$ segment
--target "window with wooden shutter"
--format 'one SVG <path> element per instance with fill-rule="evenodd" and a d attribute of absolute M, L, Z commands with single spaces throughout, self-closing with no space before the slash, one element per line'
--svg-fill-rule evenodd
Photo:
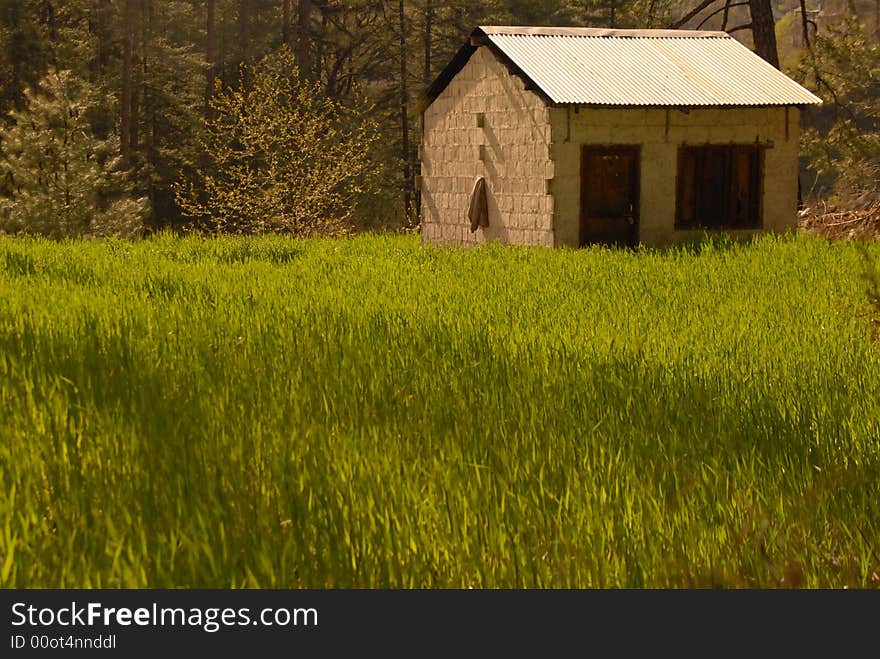
<path fill-rule="evenodd" d="M 752 229 L 761 227 L 761 202 L 762 153 L 760 145 L 708 145 L 696 147 L 681 147 L 678 156 L 678 172 L 676 198 L 676 229 Z"/>

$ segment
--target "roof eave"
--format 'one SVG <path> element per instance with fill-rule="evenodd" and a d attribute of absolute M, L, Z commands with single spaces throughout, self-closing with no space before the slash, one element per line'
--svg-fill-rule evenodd
<path fill-rule="evenodd" d="M 547 101 L 548 106 L 556 108 L 576 107 L 581 108 L 622 109 L 659 109 L 682 110 L 717 109 L 738 109 L 784 107 L 796 107 L 801 108 L 816 107 L 824 103 L 820 100 L 812 103 L 775 103 L 753 104 L 718 104 L 712 105 L 708 104 L 696 105 L 666 104 L 629 104 L 595 103 L 556 101 Z"/>
<path fill-rule="evenodd" d="M 468 41 L 459 50 L 450 62 L 428 87 L 423 95 L 420 109 L 422 113 L 439 97 L 452 80 L 464 67 L 479 47 L 487 47 L 499 61 L 503 63 L 511 73 L 521 78 L 525 84 L 525 89 L 535 93 L 548 105 L 553 105 L 553 101 L 534 80 L 527 75 L 503 50 L 491 41 L 482 27 L 477 27 L 471 33 Z"/>
<path fill-rule="evenodd" d="M 423 112 L 436 100 L 449 84 L 452 80 L 464 67 L 477 49 L 469 41 L 463 45 L 456 53 L 447 65 L 427 88 L 422 96 L 421 103 L 421 111 Z"/>
<path fill-rule="evenodd" d="M 696 30 L 686 29 L 627 29 L 605 28 L 560 27 L 524 26 L 479 26 L 478 29 L 485 35 L 546 36 L 564 36 L 581 37 L 585 36 L 600 37 L 633 38 L 645 37 L 658 38 L 716 38 L 733 39 L 730 35 L 723 31 Z"/>

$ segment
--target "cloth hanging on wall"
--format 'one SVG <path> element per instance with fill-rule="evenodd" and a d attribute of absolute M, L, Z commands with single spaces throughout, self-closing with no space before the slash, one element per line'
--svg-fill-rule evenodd
<path fill-rule="evenodd" d="M 470 221 L 470 229 L 472 233 L 476 231 L 478 227 L 489 227 L 486 181 L 484 177 L 479 177 L 475 182 L 471 195 L 468 211 L 468 218 Z"/>

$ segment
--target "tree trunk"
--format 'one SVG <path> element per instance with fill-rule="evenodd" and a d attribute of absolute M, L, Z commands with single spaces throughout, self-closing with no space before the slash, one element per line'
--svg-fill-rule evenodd
<path fill-rule="evenodd" d="M 312 70 L 311 53 L 311 22 L 312 4 L 311 0 L 299 0 L 298 7 L 298 20 L 297 25 L 298 29 L 295 59 L 301 75 L 305 78 L 310 78 Z"/>
<path fill-rule="evenodd" d="M 58 51 L 57 44 L 58 38 L 56 14 L 53 3 L 49 0 L 44 0 L 40 7 L 41 21 L 46 27 L 49 46 L 49 51 L 48 56 L 49 62 L 54 68 L 58 69 Z"/>
<path fill-rule="evenodd" d="M 146 16 L 148 9 L 147 5 L 150 0 L 139 0 L 135 13 L 136 19 L 135 24 L 130 27 L 135 34 L 133 38 L 134 49 L 132 55 L 133 59 L 130 136 L 130 148 L 133 153 L 139 149 L 140 139 L 141 107 L 143 102 L 146 80 Z M 135 31 L 136 26 L 139 30 Z"/>
<path fill-rule="evenodd" d="M 424 66 L 424 76 L 423 78 L 425 87 L 431 84 L 432 78 L 431 72 L 432 70 L 432 39 L 433 17 L 433 4 L 432 0 L 426 0 L 425 13 L 425 24 L 424 43 L 425 47 Z"/>
<path fill-rule="evenodd" d="M 131 149 L 132 105 L 132 67 L 134 34 L 133 25 L 135 20 L 136 0 L 125 0 L 123 19 L 123 52 L 122 67 L 120 120 L 120 151 L 125 168 L 130 165 Z"/>
<path fill-rule="evenodd" d="M 323 69 L 325 61 L 323 45 L 319 39 L 313 39 L 309 42 L 312 48 L 310 52 L 310 59 L 312 63 L 311 72 L 312 77 L 316 80 L 321 80 L 324 72 Z M 329 19 L 326 3 L 321 9 L 321 34 L 327 34 Z"/>
<path fill-rule="evenodd" d="M 210 119 L 210 105 L 213 97 L 216 73 L 215 54 L 215 18 L 216 0 L 207 0 L 206 15 L 206 61 L 208 65 L 206 73 L 205 100 L 205 117 Z"/>
<path fill-rule="evenodd" d="M 215 37 L 214 41 L 216 53 L 214 70 L 215 82 L 215 92 L 217 87 L 224 86 L 229 86 L 235 82 L 235 78 L 234 74 L 229 72 L 229 68 L 226 64 L 230 58 L 228 41 L 230 41 L 227 36 L 223 28 L 224 24 L 222 8 L 219 13 L 215 12 L 215 27 L 214 31 Z"/>
<path fill-rule="evenodd" d="M 90 7 L 88 26 L 89 33 L 94 36 L 94 50 L 89 63 L 90 79 L 93 83 L 102 77 L 109 61 L 111 47 L 109 33 L 109 5 L 108 0 L 92 0 Z"/>
<path fill-rule="evenodd" d="M 241 81 L 242 87 L 246 89 L 250 87 L 250 75 L 251 53 L 250 37 L 251 27 L 251 0 L 239 0 L 239 9 L 238 13 L 239 29 L 239 39 L 240 53 L 239 62 L 242 67 L 241 74 Z"/>
<path fill-rule="evenodd" d="M 875 36 L 878 42 L 880 42 L 880 0 L 875 0 Z"/>
<path fill-rule="evenodd" d="M 282 43 L 289 48 L 291 48 L 290 11 L 291 13 L 291 0 L 283 0 L 282 13 Z"/>
<path fill-rule="evenodd" d="M 141 45 L 142 61 L 142 82 L 141 101 L 143 121 L 143 150 L 145 158 L 151 173 L 155 171 L 157 159 L 156 154 L 156 134 L 157 128 L 155 100 L 151 93 L 151 89 L 149 76 L 152 63 L 149 59 L 150 47 L 153 42 L 154 14 L 154 5 L 153 0 L 144 0 L 144 14 L 142 18 L 142 41 Z M 148 175 L 146 179 L 147 195 L 153 210 L 157 212 L 156 188 L 153 175 Z"/>
<path fill-rule="evenodd" d="M 749 0 L 749 4 L 752 21 L 752 29 L 755 52 L 778 70 L 779 64 L 775 32 L 775 25 L 770 0 Z"/>
<path fill-rule="evenodd" d="M 133 54 L 133 61 L 131 81 L 130 110 L 129 133 L 129 154 L 138 150 L 139 142 L 140 101 L 141 103 L 140 89 L 142 78 L 138 58 Z"/>
<path fill-rule="evenodd" d="M 44 0 L 40 8 L 41 20 L 46 27 L 48 39 L 53 42 L 58 41 L 56 13 L 53 3 L 49 0 Z"/>
<path fill-rule="evenodd" d="M 153 29 L 154 11 L 153 0 L 144 0 L 144 12 L 142 20 L 142 36 L 141 45 L 142 67 L 141 102 L 144 127 L 144 143 L 146 159 L 152 164 L 154 143 L 153 139 L 154 121 L 153 99 L 150 93 L 150 68 L 152 64 L 149 59 L 150 52 L 153 36 Z"/>
<path fill-rule="evenodd" d="M 803 46 L 808 49 L 810 49 L 811 45 L 809 33 L 809 21 L 806 6 L 806 0 L 799 0 L 801 19 Z"/>
<path fill-rule="evenodd" d="M 399 0 L 398 10 L 400 74 L 400 109 L 401 131 L 401 149 L 403 172 L 404 213 L 407 220 L 412 218 L 411 183 L 410 148 L 408 117 L 407 65 L 406 48 L 406 28 L 404 0 Z"/>

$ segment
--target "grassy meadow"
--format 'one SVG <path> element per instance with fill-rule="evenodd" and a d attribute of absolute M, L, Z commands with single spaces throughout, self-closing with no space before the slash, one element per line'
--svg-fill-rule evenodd
<path fill-rule="evenodd" d="M 64 242 L 0 238 L 0 586 L 19 587 L 880 587 L 880 345 L 871 341 L 861 257 L 855 246 L 806 237 L 765 237 L 740 245 L 716 241 L 689 248 L 633 251 L 485 247 L 469 250 L 422 248 L 414 235 L 299 241 L 275 237 L 205 239 L 162 236 L 142 242 L 102 241 Z"/>

